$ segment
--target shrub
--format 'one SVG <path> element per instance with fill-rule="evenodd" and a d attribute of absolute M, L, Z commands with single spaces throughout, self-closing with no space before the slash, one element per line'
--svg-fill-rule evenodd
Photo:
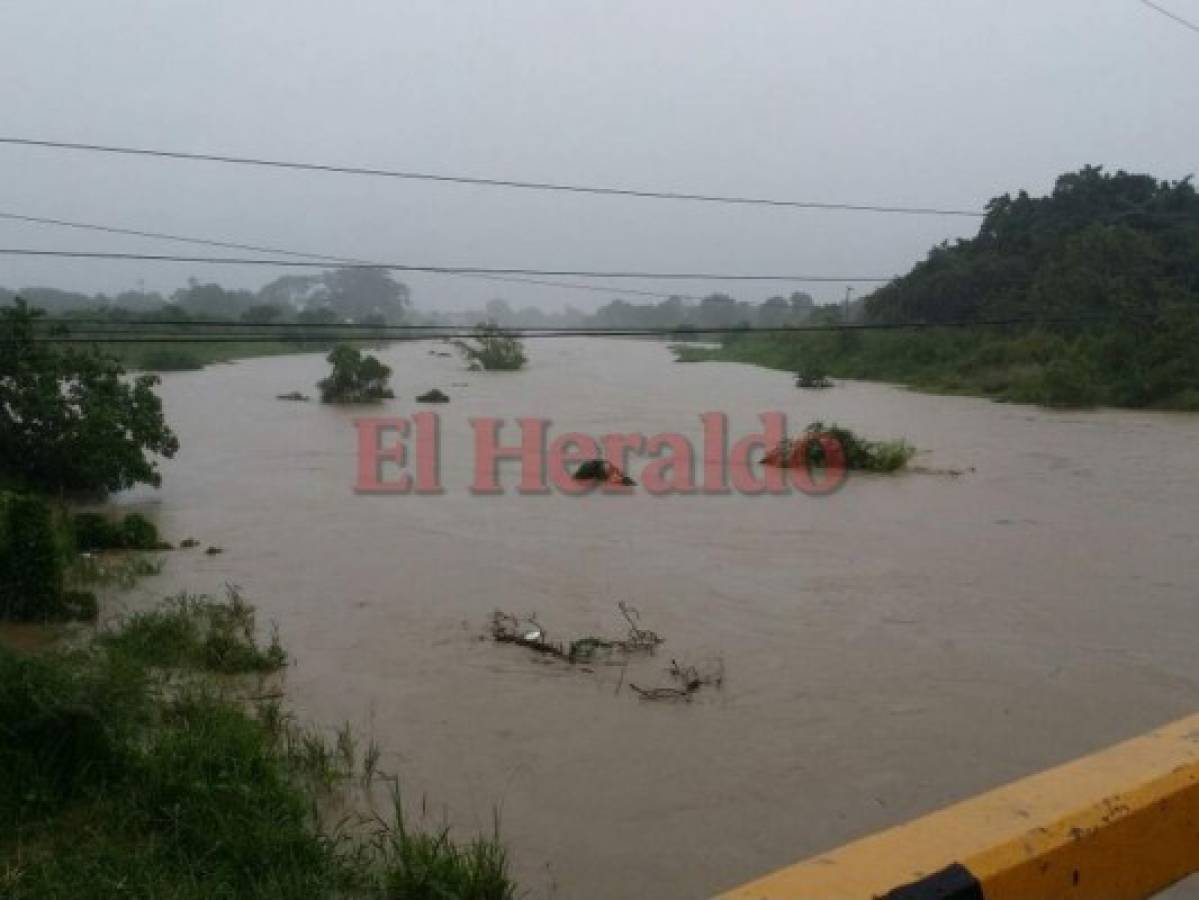
<path fill-rule="evenodd" d="M 876 441 L 865 440 L 850 430 L 836 425 L 826 426 L 818 420 L 806 426 L 802 439 L 796 440 L 786 439 L 778 446 L 769 451 L 763 462 L 770 465 L 793 466 L 800 463 L 799 456 L 801 451 L 806 453 L 806 463 L 815 466 L 823 466 L 828 462 L 823 444 L 814 438 L 821 435 L 831 436 L 840 445 L 847 469 L 885 473 L 894 472 L 906 466 L 917 450 L 904 440 Z"/>
<path fill-rule="evenodd" d="M 915 448 L 903 440 L 871 441 L 862 438 L 849 429 L 833 424 L 826 427 L 823 422 L 814 421 L 805 428 L 805 436 L 829 434 L 840 443 L 849 469 L 877 472 L 892 472 L 904 467 L 916 453 Z M 810 455 L 818 455 L 821 459 L 812 459 L 816 463 L 823 462 L 823 448 L 817 440 L 808 444 Z"/>
<path fill-rule="evenodd" d="M 373 356 L 365 355 L 349 344 L 339 344 L 328 355 L 327 360 L 333 368 L 330 375 L 317 383 L 323 403 L 351 403 L 374 402 L 395 396 L 387 384 L 392 370 Z"/>
<path fill-rule="evenodd" d="M 459 340 L 454 343 L 473 369 L 492 371 L 512 371 L 521 369 L 527 361 L 524 351 L 523 343 L 511 333 L 492 323 L 481 323 L 475 327 L 474 339 L 475 345 Z"/>
<path fill-rule="evenodd" d="M 146 550 L 166 549 L 166 545 L 162 542 L 155 525 L 139 513 L 128 513 L 121 522 L 116 523 L 97 513 L 77 513 L 72 518 L 72 527 L 76 548 L 81 551 L 89 551 L 115 549 Z"/>
<path fill-rule="evenodd" d="M 54 513 L 49 503 L 40 497 L 22 494 L 0 495 L 0 618 L 20 620 L 46 620 L 64 617 L 63 596 L 66 555 L 66 542 L 62 533 L 56 525 Z"/>

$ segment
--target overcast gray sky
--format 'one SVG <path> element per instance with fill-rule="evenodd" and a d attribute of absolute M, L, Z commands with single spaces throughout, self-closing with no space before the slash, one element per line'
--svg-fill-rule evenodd
<path fill-rule="evenodd" d="M 832 201 L 979 208 L 993 195 L 1022 188 L 1044 193 L 1058 173 L 1092 163 L 1178 179 L 1198 169 L 1199 37 L 1135 0 L 754 0 L 514 0 L 510 2 L 241 0 L 172 1 L 0 0 L 0 131 L 7 135 L 513 178 Z M 974 233 L 976 220 L 738 207 L 547 194 L 0 147 L 0 210 L 393 261 L 537 267 L 831 273 L 904 271 L 935 242 Z M 252 288 L 285 271 L 166 264 L 19 260 L 0 258 L 0 285 L 42 284 L 88 291 L 177 287 L 189 276 Z M 592 306 L 609 298 L 596 294 L 416 275 L 407 277 L 419 307 L 461 308 L 501 296 L 516 304 Z M 182 245 L 0 222 L 0 246 L 205 253 Z M 729 292 L 755 300 L 804 285 L 734 284 Z M 1160 0 L 1177 13 L 1199 20 L 1199 0 Z M 629 285 L 706 294 L 720 284 Z M 821 301 L 841 297 L 842 285 L 810 286 Z"/>

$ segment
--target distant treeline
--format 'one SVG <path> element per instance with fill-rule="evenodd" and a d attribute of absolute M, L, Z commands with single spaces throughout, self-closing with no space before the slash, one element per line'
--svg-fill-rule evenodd
<path fill-rule="evenodd" d="M 83 294 L 42 287 L 22 288 L 16 291 L 0 289 L 0 303 L 20 297 L 32 307 L 43 309 L 57 320 L 51 328 L 59 337 L 96 338 L 98 345 L 130 367 L 158 371 L 202 368 L 204 364 L 241 357 L 326 349 L 347 338 L 369 336 L 377 327 L 379 340 L 385 336 L 384 326 L 405 322 L 411 314 L 410 290 L 384 270 L 341 268 L 310 276 L 284 276 L 269 283 L 258 291 L 236 290 L 194 280 L 168 296 L 155 292 L 126 292 L 113 296 Z M 199 337 L 215 338 L 210 342 L 196 342 Z M 39 330 L 49 334 L 49 325 Z"/>
<path fill-rule="evenodd" d="M 938 245 L 908 273 L 865 297 L 863 323 L 972 323 L 1018 320 L 1023 324 L 1002 327 L 936 328 L 773 336 L 729 336 L 715 356 L 800 371 L 818 371 L 843 377 L 899 381 L 936 390 L 984 394 L 1007 400 L 1066 406 L 1105 405 L 1199 409 L 1199 198 L 1189 178 L 1172 182 L 1089 166 L 1059 178 L 1051 195 L 1034 198 L 1023 192 L 993 198 L 975 238 Z"/>
<path fill-rule="evenodd" d="M 225 288 L 215 283 L 202 283 L 192 277 L 186 286 L 167 295 L 158 292 L 128 291 L 113 295 L 97 294 L 91 295 L 44 287 L 26 287 L 15 290 L 0 288 L 0 302 L 7 302 L 19 295 L 32 307 L 40 308 L 52 315 L 104 311 L 116 318 L 142 318 L 148 313 L 159 314 L 160 319 L 197 317 L 259 323 L 298 321 L 306 314 L 311 321 L 380 324 L 401 322 L 411 309 L 410 290 L 384 269 L 339 268 L 311 276 L 282 276 L 256 291 Z"/>
<path fill-rule="evenodd" d="M 532 306 L 515 309 L 504 299 L 490 301 L 482 310 L 465 314 L 467 320 L 493 322 L 504 327 L 554 327 L 616 329 L 672 329 L 689 330 L 764 327 L 768 328 L 807 323 L 814 320 L 843 321 L 844 311 L 840 304 L 819 307 L 808 293 L 795 292 L 787 296 L 772 296 L 760 303 L 737 300 L 728 294 L 714 293 L 698 299 L 673 296 L 656 303 L 634 303 L 619 299 L 613 300 L 590 314 L 569 306 L 562 312 L 547 312 Z M 860 304 L 855 304 L 853 310 L 858 312 Z"/>

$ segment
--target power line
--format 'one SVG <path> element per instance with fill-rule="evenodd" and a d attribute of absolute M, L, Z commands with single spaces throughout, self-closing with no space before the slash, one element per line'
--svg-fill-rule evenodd
<path fill-rule="evenodd" d="M 1150 0 L 1139 0 L 1142 4 L 1166 17 L 1171 19 L 1194 32 L 1199 33 L 1199 26 L 1176 14 L 1158 5 Z"/>
<path fill-rule="evenodd" d="M 896 322 L 841 323 L 768 327 L 690 326 L 643 328 L 620 328 L 520 327 L 503 330 L 505 334 L 528 339 L 563 337 L 686 337 L 698 335 L 802 334 L 807 333 L 954 328 L 1074 325 L 1088 322 L 1126 320 L 1130 316 L 1094 315 L 1063 317 L 1018 317 L 999 319 Z M 84 334 L 60 334 L 38 335 L 33 340 L 46 343 L 209 343 L 308 342 L 323 339 L 317 335 L 215 334 L 197 336 L 175 333 L 155 334 L 101 331 Z M 396 329 L 417 329 L 417 333 L 404 335 L 382 332 L 378 327 L 374 333 L 331 335 L 324 339 L 365 341 L 438 340 L 445 338 L 472 338 L 477 336 L 475 329 L 458 326 L 381 326 Z M 356 326 L 340 326 L 347 331 L 353 331 Z M 303 330 L 305 326 L 286 325 L 290 328 Z"/>
<path fill-rule="evenodd" d="M 768 281 L 822 283 L 829 282 L 889 282 L 897 276 L 869 274 L 838 275 L 727 273 L 572 270 L 513 267 L 440 266 L 375 262 L 342 264 L 346 268 L 371 269 L 448 274 L 526 275 L 565 276 L 604 279 L 747 281 Z M 327 267 L 327 263 L 290 259 L 269 259 L 226 257 L 210 257 L 106 251 L 73 251 L 52 249 L 0 248 L 0 255 L 63 258 L 147 261 L 226 265 L 247 265 L 313 268 Z"/>
<path fill-rule="evenodd" d="M 949 208 L 811 201 L 642 189 L 442 174 L 236 156 L 225 154 L 173 151 L 159 149 L 0 136 L 0 144 L 134 156 L 264 167 L 334 174 L 341 174 L 538 191 L 639 198 L 646 199 L 776 207 L 832 211 L 845 211 L 924 215 L 982 217 L 986 214 L 980 211 Z"/>
<path fill-rule="evenodd" d="M 56 328 L 78 324 L 88 325 L 79 333 L 94 334 L 144 334 L 148 330 L 168 328 L 193 329 L 258 329 L 244 332 L 246 336 L 262 336 L 262 329 L 292 332 L 311 330 L 334 330 L 340 333 L 358 332 L 365 337 L 385 337 L 391 333 L 431 332 L 475 335 L 476 325 L 418 323 L 369 325 L 323 322 L 284 322 L 252 323 L 239 320 L 190 320 L 118 319 L 59 317 L 44 317 L 33 320 L 35 326 L 50 326 Z M 536 325 L 498 326 L 503 333 L 568 333 L 579 336 L 598 334 L 666 335 L 704 333 L 733 334 L 764 332 L 783 333 L 864 328 L 870 329 L 936 326 L 948 323 L 923 320 L 885 323 L 877 322 L 857 323 L 801 324 L 770 326 L 737 326 L 727 325 L 705 326 L 684 323 L 670 326 L 600 326 Z M 1009 318 L 994 320 L 949 320 L 948 324 L 966 324 L 1061 323 L 1110 319 L 1110 314 L 1063 318 Z M 98 324 L 115 326 L 110 329 L 93 327 Z M 162 331 L 168 335 L 181 332 Z"/>
<path fill-rule="evenodd" d="M 216 247 L 266 253 L 275 253 L 293 257 L 326 261 L 338 264 L 370 264 L 370 260 L 298 251 L 276 247 L 187 236 L 163 232 L 133 229 L 115 226 L 36 216 L 0 211 L 0 219 L 33 224 L 54 226 Z M 667 299 L 673 295 L 697 300 L 703 299 L 697 296 L 679 294 L 674 295 L 628 288 L 606 287 L 569 282 L 551 281 L 527 278 L 486 275 L 469 275 L 458 273 L 431 273 L 436 274 L 447 274 L 490 281 L 529 284 L 593 292 L 623 294 Z"/>

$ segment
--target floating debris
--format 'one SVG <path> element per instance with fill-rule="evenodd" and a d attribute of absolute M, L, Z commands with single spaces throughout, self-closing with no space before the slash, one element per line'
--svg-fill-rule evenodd
<path fill-rule="evenodd" d="M 537 620 L 536 613 L 524 618 L 496 609 L 492 614 L 491 633 L 493 640 L 502 643 L 512 643 L 524 646 L 539 653 L 569 660 L 569 656 L 562 644 L 549 641 L 545 630 Z"/>
<path fill-rule="evenodd" d="M 196 539 L 190 537 L 180 541 L 179 545 L 180 549 L 190 549 L 199 546 L 200 542 Z"/>
<path fill-rule="evenodd" d="M 287 401 L 307 402 L 311 400 L 310 396 L 305 395 L 298 391 L 294 391 L 276 395 L 276 400 Z"/>
<path fill-rule="evenodd" d="M 673 681 L 673 685 L 647 688 L 630 683 L 629 687 L 644 700 L 690 701 L 695 693 L 705 686 L 721 688 L 724 680 L 724 667 L 723 660 L 719 658 L 703 669 L 695 665 L 683 665 L 672 659 L 667 672 Z"/>
<path fill-rule="evenodd" d="M 415 398 L 417 402 L 426 403 L 446 403 L 450 401 L 450 397 L 438 389 L 435 388 L 425 393 L 420 395 Z"/>
<path fill-rule="evenodd" d="M 547 632 L 535 614 L 522 617 L 498 609 L 493 612 L 490 631 L 493 639 L 501 643 L 512 643 L 527 647 L 539 653 L 560 658 L 569 663 L 588 662 L 609 657 L 616 653 L 627 655 L 652 652 L 664 641 L 656 632 L 640 627 L 640 613 L 636 608 L 622 601 L 617 605 L 629 626 L 624 639 L 612 639 L 594 636 L 586 636 L 566 642 L 550 640 Z"/>

